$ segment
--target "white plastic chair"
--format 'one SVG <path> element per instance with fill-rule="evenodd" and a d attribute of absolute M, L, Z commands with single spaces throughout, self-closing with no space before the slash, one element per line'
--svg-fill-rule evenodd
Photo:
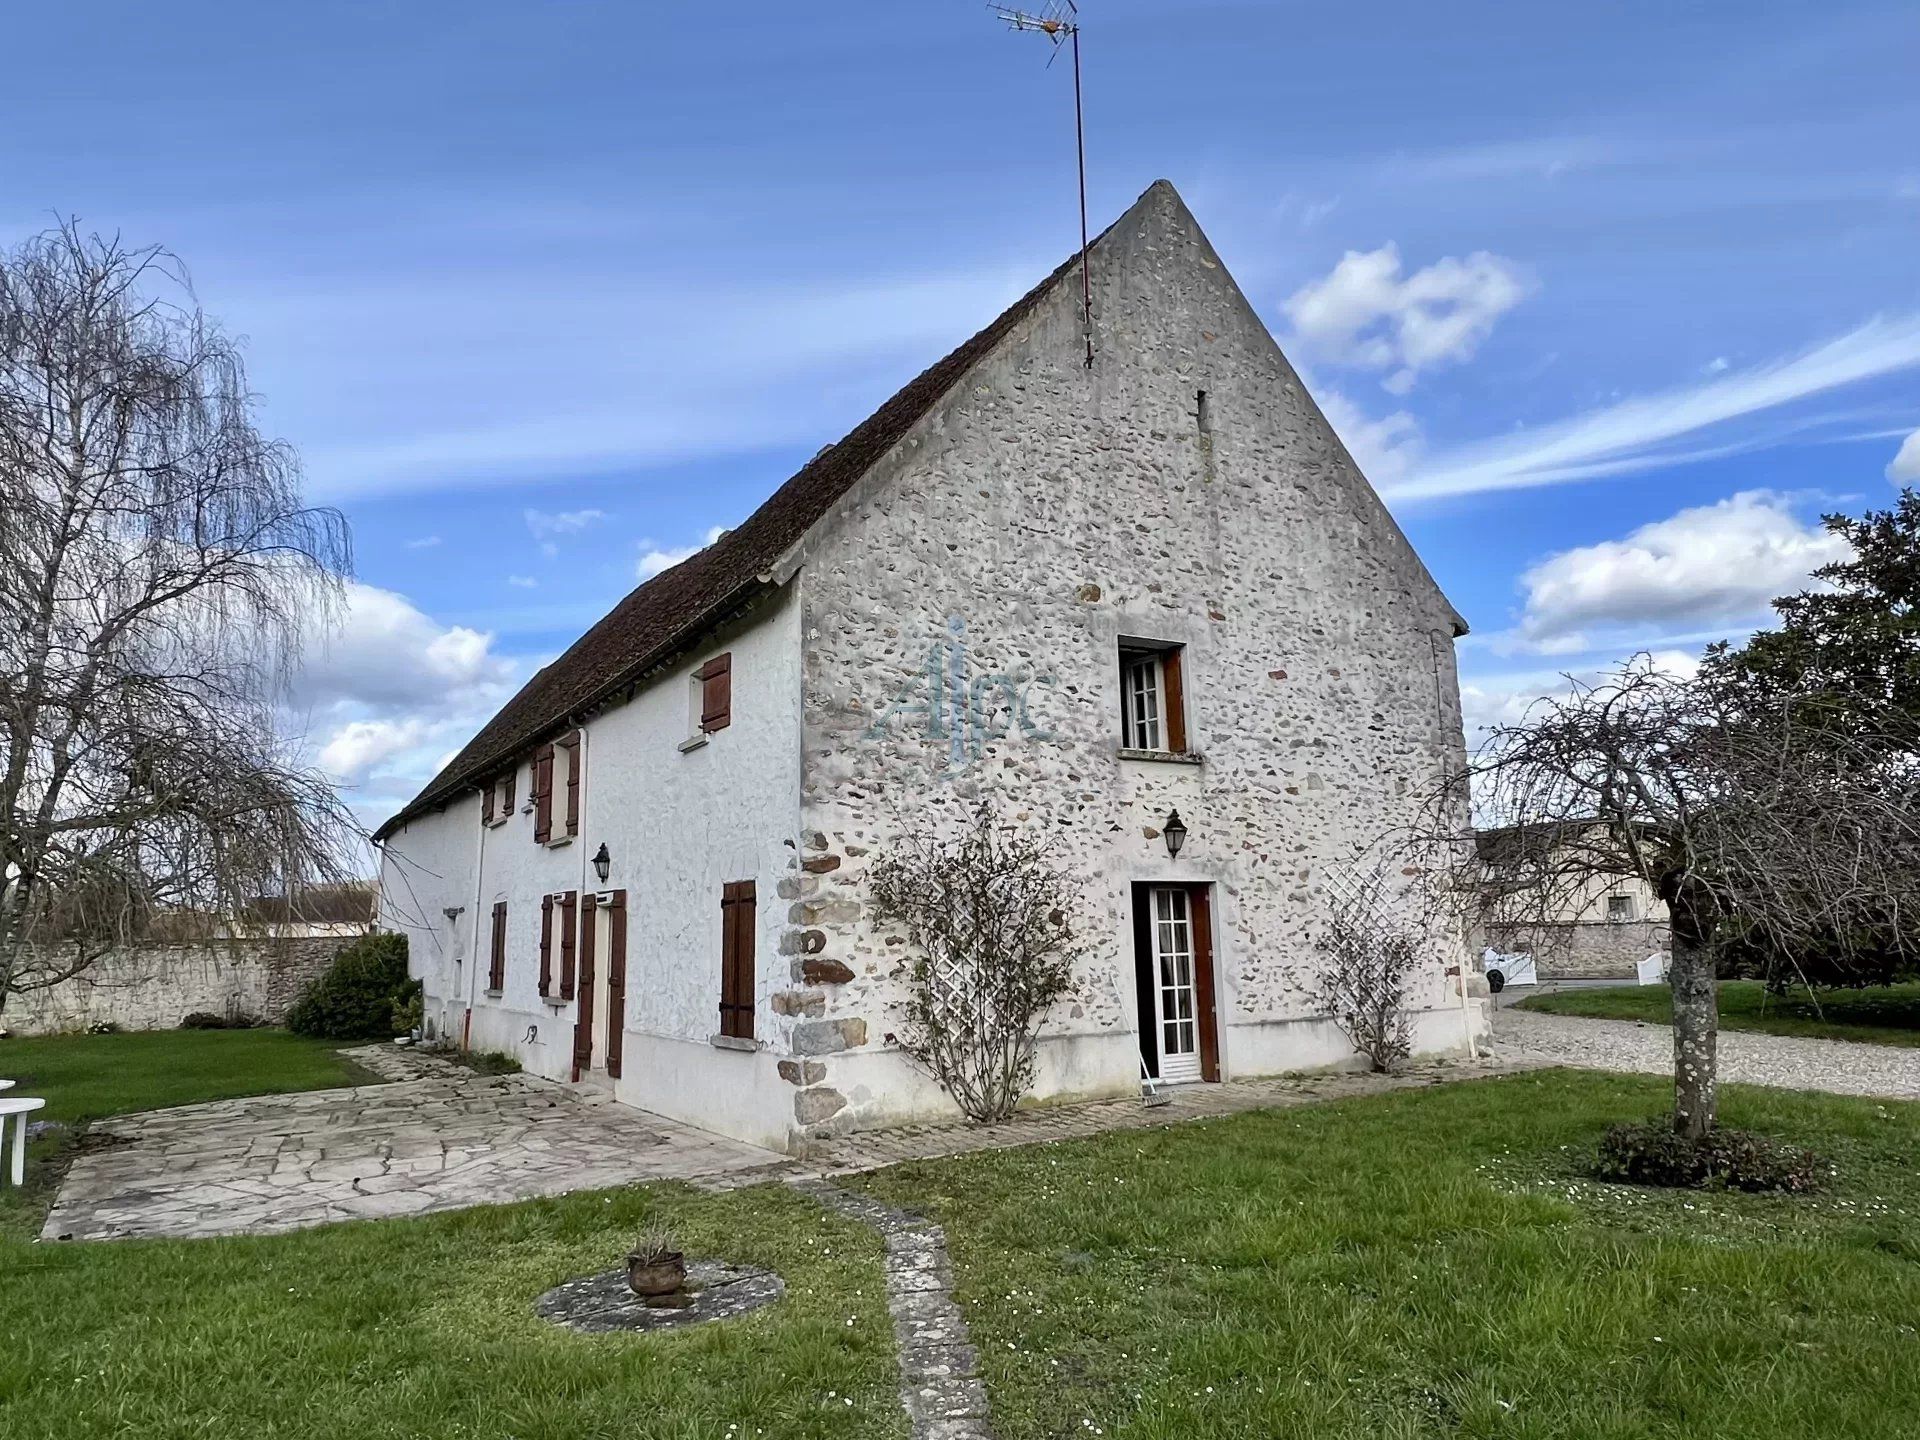
<path fill-rule="evenodd" d="M 11 1182 L 16 1189 L 24 1184 L 25 1156 L 28 1121 L 27 1115 L 44 1107 L 46 1102 L 43 1098 L 25 1097 L 0 1097 L 0 1143 L 4 1142 L 4 1128 L 7 1117 L 12 1116 L 14 1131 L 11 1162 Z"/>

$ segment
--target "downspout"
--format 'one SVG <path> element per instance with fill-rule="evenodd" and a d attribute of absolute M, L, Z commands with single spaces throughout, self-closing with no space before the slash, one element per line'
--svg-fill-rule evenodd
<path fill-rule="evenodd" d="M 478 832 L 474 886 L 472 935 L 468 968 L 468 992 L 462 1028 L 461 1047 L 463 1051 L 470 1050 L 471 1021 L 476 1002 L 476 990 L 478 963 L 478 946 L 480 930 L 480 907 L 483 883 L 486 842 L 489 826 L 483 821 Z"/>

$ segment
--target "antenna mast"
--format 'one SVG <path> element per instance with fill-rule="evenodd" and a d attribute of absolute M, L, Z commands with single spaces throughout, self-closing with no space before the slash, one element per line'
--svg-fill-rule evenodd
<path fill-rule="evenodd" d="M 1037 14 L 997 4 L 988 7 L 1015 31 L 1043 34 L 1052 44 L 1056 59 L 1063 44 L 1070 46 L 1073 62 L 1077 160 L 1078 164 L 1083 306 L 1083 328 L 1086 368 L 1091 369 L 1094 363 L 1093 314 L 1088 256 L 1090 247 L 1087 213 L 1086 161 L 1080 35 L 1076 0 L 1049 0 Z"/>

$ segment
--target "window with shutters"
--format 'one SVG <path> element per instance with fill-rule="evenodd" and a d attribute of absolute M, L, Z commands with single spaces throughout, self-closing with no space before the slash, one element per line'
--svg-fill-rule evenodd
<path fill-rule="evenodd" d="M 513 812 L 516 799 L 516 787 L 517 771 L 509 768 L 504 774 L 497 776 L 483 788 L 483 802 L 482 815 L 483 823 L 494 826 L 503 825 Z"/>
<path fill-rule="evenodd" d="M 534 841 L 542 845 L 562 845 L 579 834 L 584 774 L 582 734 L 576 730 L 537 750 L 533 761 L 531 796 L 534 808 Z"/>
<path fill-rule="evenodd" d="M 1121 703 L 1121 743 L 1123 750 L 1153 754 L 1187 755 L 1184 646 L 1123 641 L 1118 649 Z"/>
<path fill-rule="evenodd" d="M 508 910 L 507 901 L 497 901 L 492 908 L 492 924 L 487 989 L 490 994 L 497 995 L 504 990 L 507 950 Z"/>
<path fill-rule="evenodd" d="M 689 723 L 691 734 L 681 747 L 684 751 L 704 744 L 710 735 L 729 726 L 731 722 L 732 673 L 730 651 L 710 658 L 694 671 L 691 678 Z"/>
<path fill-rule="evenodd" d="M 755 881 L 732 882 L 723 886 L 720 992 L 720 1036 L 737 1040 L 753 1040 L 755 1027 L 755 954 L 756 896 Z"/>

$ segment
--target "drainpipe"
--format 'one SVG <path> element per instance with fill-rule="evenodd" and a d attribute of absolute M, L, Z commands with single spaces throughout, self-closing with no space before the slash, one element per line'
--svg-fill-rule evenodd
<path fill-rule="evenodd" d="M 474 916 L 468 968 L 468 992 L 462 1028 L 461 1050 L 470 1050 L 471 1021 L 476 1002 L 476 991 L 480 926 L 480 909 L 484 872 L 484 861 L 487 837 L 490 827 L 482 821 L 477 839 L 473 906 L 470 913 Z"/>

